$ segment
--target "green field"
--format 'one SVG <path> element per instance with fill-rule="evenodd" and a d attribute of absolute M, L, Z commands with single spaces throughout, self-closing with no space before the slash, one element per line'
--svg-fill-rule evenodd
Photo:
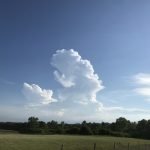
<path fill-rule="evenodd" d="M 113 150 L 114 148 L 114 142 L 120 142 L 120 146 L 122 146 L 122 148 L 119 148 L 119 144 L 116 144 L 116 150 L 128 149 L 128 141 L 130 144 L 130 149 L 135 149 L 148 150 L 150 147 L 148 147 L 150 143 L 150 141 L 146 140 L 142 140 L 126 138 L 107 137 L 101 136 L 77 136 L 57 135 L 32 135 L 14 134 L 0 134 L 0 150 L 61 150 L 61 144 L 64 144 L 63 150 L 93 150 L 94 148 L 93 144 L 96 143 L 96 150 Z"/>

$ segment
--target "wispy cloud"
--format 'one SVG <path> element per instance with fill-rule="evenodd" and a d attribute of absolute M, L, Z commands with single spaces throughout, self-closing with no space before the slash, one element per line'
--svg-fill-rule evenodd
<path fill-rule="evenodd" d="M 138 87 L 134 89 L 134 93 L 135 92 L 140 95 L 142 96 L 149 97 L 150 99 L 150 74 L 143 73 L 139 73 L 133 76 L 133 81 L 135 82 Z"/>
<path fill-rule="evenodd" d="M 133 79 L 136 84 L 143 85 L 149 85 L 150 87 L 150 74 L 143 73 L 139 73 L 135 75 L 134 74 Z"/>
<path fill-rule="evenodd" d="M 144 88 L 140 87 L 142 88 L 137 88 L 133 90 L 138 94 L 143 96 L 147 96 L 150 97 L 150 87 L 142 87 Z"/>
<path fill-rule="evenodd" d="M 15 85 L 16 83 L 12 81 L 7 80 L 3 78 L 0 78 L 0 83 L 10 85 Z"/>
<path fill-rule="evenodd" d="M 117 107 L 104 107 L 103 109 L 104 111 L 117 112 L 131 113 L 150 113 L 150 110 L 148 110 L 137 108 L 131 108 Z"/>

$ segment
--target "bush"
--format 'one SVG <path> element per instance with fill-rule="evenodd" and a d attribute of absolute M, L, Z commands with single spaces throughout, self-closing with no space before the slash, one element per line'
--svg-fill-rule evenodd
<path fill-rule="evenodd" d="M 84 123 L 80 129 L 80 134 L 83 135 L 93 135 L 93 133 L 91 129 L 85 124 Z"/>
<path fill-rule="evenodd" d="M 73 127 L 69 129 L 66 131 L 66 133 L 71 134 L 79 134 L 80 133 L 80 129 L 77 127 Z"/>

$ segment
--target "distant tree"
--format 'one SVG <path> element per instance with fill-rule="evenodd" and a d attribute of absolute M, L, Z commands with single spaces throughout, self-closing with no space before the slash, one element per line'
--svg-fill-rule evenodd
<path fill-rule="evenodd" d="M 110 135 L 110 131 L 109 130 L 104 128 L 100 128 L 98 132 L 99 135 Z"/>
<path fill-rule="evenodd" d="M 48 133 L 48 127 L 46 123 L 42 121 L 39 121 L 39 127 L 41 131 L 42 134 Z"/>
<path fill-rule="evenodd" d="M 39 127 L 42 128 L 46 128 L 47 126 L 47 124 L 43 121 L 39 121 Z"/>
<path fill-rule="evenodd" d="M 138 121 L 137 128 L 137 136 L 141 138 L 142 138 L 146 137 L 147 133 L 147 122 L 148 124 L 147 120 L 143 119 L 140 121 Z"/>
<path fill-rule="evenodd" d="M 94 135 L 98 135 L 99 134 L 99 130 L 101 126 L 100 125 L 99 123 L 94 123 L 96 122 L 92 123 L 88 124 L 88 125 L 91 129 Z"/>
<path fill-rule="evenodd" d="M 105 122 L 99 123 L 90 122 L 88 123 L 85 121 L 84 121 L 80 124 L 81 123 L 72 124 L 68 124 L 63 122 L 59 123 L 58 122 L 53 120 L 47 123 L 46 123 L 43 121 L 38 121 L 40 120 L 36 117 L 32 117 L 29 117 L 28 122 L 21 123 L 17 122 L 0 122 L 0 129 L 5 130 L 13 130 L 21 133 L 40 134 L 73 134 L 90 135 L 94 134 L 95 135 L 108 135 L 122 137 L 132 137 L 137 138 L 150 139 L 150 120 L 146 120 L 144 119 L 137 122 L 131 122 L 125 118 L 121 117 L 117 119 L 116 118 L 116 122 L 110 123 Z"/>
<path fill-rule="evenodd" d="M 150 139 L 150 120 L 147 121 L 146 130 L 146 138 L 149 139 Z"/>
<path fill-rule="evenodd" d="M 67 131 L 68 134 L 80 134 L 80 129 L 81 128 L 77 127 L 73 126 L 75 127 L 70 127 Z"/>
<path fill-rule="evenodd" d="M 117 131 L 117 128 L 116 123 L 113 122 L 111 125 L 111 130 L 113 131 Z"/>
<path fill-rule="evenodd" d="M 36 117 L 30 117 L 29 116 L 28 121 L 29 128 L 38 128 L 39 127 L 39 123 L 38 120 L 40 120 Z"/>
<path fill-rule="evenodd" d="M 130 121 L 129 121 L 125 118 L 121 117 L 117 119 L 116 120 L 116 130 L 118 131 L 125 132 L 127 130 L 130 123 Z"/>
<path fill-rule="evenodd" d="M 62 129 L 63 127 L 64 129 L 65 124 L 63 120 L 60 124 Z"/>
<path fill-rule="evenodd" d="M 143 119 L 140 121 L 138 121 L 137 128 L 137 129 L 141 130 L 146 129 L 147 124 L 147 120 Z"/>
<path fill-rule="evenodd" d="M 129 123 L 128 127 L 126 131 L 130 136 L 131 137 L 136 137 L 137 135 L 137 130 L 136 132 L 137 124 L 136 122 L 130 122 L 130 125 Z"/>
<path fill-rule="evenodd" d="M 40 133 L 41 132 L 39 127 L 39 123 L 38 120 L 40 120 L 36 117 L 32 117 L 34 116 L 28 118 L 28 131 L 31 133 Z"/>
<path fill-rule="evenodd" d="M 52 121 L 47 123 L 49 129 L 56 129 L 58 126 L 58 122 L 53 120 Z"/>
<path fill-rule="evenodd" d="M 80 134 L 83 135 L 92 135 L 93 134 L 91 129 L 90 128 L 87 124 L 86 121 L 83 121 L 80 129 Z"/>
<path fill-rule="evenodd" d="M 59 128 L 58 123 L 59 122 L 53 120 L 47 123 L 48 129 L 50 134 L 56 134 L 57 133 Z"/>
<path fill-rule="evenodd" d="M 65 123 L 63 121 L 59 124 L 58 125 L 55 131 L 57 134 L 65 134 Z"/>

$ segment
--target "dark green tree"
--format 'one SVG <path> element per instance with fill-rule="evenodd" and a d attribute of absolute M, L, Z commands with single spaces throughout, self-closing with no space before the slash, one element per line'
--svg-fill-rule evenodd
<path fill-rule="evenodd" d="M 137 128 L 137 134 L 138 132 L 137 136 L 141 138 L 142 138 L 146 137 L 147 133 L 147 122 L 148 124 L 147 120 L 143 119 L 140 121 L 138 121 Z"/>
<path fill-rule="evenodd" d="M 38 128 L 39 127 L 39 123 L 38 120 L 40 120 L 36 117 L 29 117 L 28 120 L 28 124 L 29 128 Z"/>
<path fill-rule="evenodd" d="M 93 133 L 89 126 L 87 125 L 86 121 L 83 121 L 80 129 L 80 134 L 83 135 L 92 135 Z"/>
<path fill-rule="evenodd" d="M 49 129 L 56 129 L 58 126 L 58 122 L 53 120 L 52 121 L 47 123 Z"/>
<path fill-rule="evenodd" d="M 126 119 L 122 117 L 121 117 L 117 119 L 116 120 L 116 130 L 121 132 L 125 132 L 127 130 L 130 123 L 131 122 Z"/>
<path fill-rule="evenodd" d="M 39 121 L 37 120 L 40 120 L 36 117 L 29 117 L 28 120 L 28 131 L 31 133 L 40 133 L 41 132 L 39 126 Z"/>

